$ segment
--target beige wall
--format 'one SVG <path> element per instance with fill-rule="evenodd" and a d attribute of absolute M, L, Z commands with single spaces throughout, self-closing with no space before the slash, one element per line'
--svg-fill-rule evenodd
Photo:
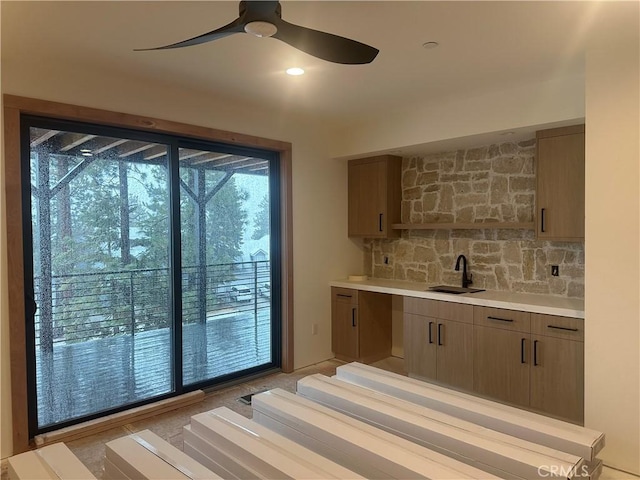
<path fill-rule="evenodd" d="M 640 475 L 640 167 L 640 82 L 639 63 L 640 55 L 638 29 L 639 9 L 636 3 L 628 5 L 631 24 L 629 30 L 608 30 L 595 37 L 586 59 L 586 250 L 585 311 L 586 318 L 585 361 L 585 422 L 587 426 L 607 432 L 607 446 L 602 453 L 605 463 Z"/>
<path fill-rule="evenodd" d="M 192 91 L 182 91 L 157 82 L 152 83 L 107 72 L 89 71 L 44 61 L 13 65 L 3 60 L 2 92 L 155 117 L 292 142 L 293 148 L 294 295 L 294 334 L 295 344 L 294 367 L 298 368 L 333 357 L 330 346 L 330 301 L 328 281 L 342 277 L 361 269 L 362 251 L 346 237 L 346 163 L 329 159 L 327 148 L 330 131 L 307 118 L 293 117 L 285 110 L 259 110 L 235 102 L 231 103 Z M 0 324 L 2 331 L 2 413 L 1 422 L 3 458 L 11 454 L 11 421 L 9 401 L 10 387 L 6 303 L 6 249 L 4 241 L 1 245 L 2 305 Z M 311 336 L 312 324 L 318 324 L 318 335 Z M 0 214 L 0 224 L 4 233 L 4 208 Z"/>
<path fill-rule="evenodd" d="M 478 136 L 491 132 L 513 130 L 521 127 L 540 126 L 570 120 L 580 123 L 580 119 L 584 117 L 584 76 L 573 76 L 513 88 L 478 96 L 449 98 L 437 103 L 422 104 L 417 101 L 413 108 L 395 112 L 391 111 L 380 112 L 379 116 L 371 116 L 349 130 L 349 134 L 336 138 L 330 154 L 334 157 L 348 157 L 409 147 L 463 137 Z M 464 148 L 457 142 L 447 142 L 447 147 L 429 151 Z M 486 144 L 481 141 L 466 144 L 467 147 Z"/>

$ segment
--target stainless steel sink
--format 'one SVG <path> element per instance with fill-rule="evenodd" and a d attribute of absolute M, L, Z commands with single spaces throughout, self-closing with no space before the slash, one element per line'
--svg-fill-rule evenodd
<path fill-rule="evenodd" d="M 429 290 L 437 292 L 447 293 L 454 294 L 473 293 L 485 291 L 484 289 L 478 289 L 466 287 L 467 288 L 444 285 L 435 286 L 429 287 Z"/>

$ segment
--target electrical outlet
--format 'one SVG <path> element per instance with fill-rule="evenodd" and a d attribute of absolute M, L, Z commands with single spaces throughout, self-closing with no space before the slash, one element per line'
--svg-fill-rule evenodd
<path fill-rule="evenodd" d="M 317 335 L 318 333 L 318 324 L 314 324 L 316 323 L 312 324 L 311 334 L 313 335 Z"/>
<path fill-rule="evenodd" d="M 384 258 L 384 264 L 388 264 L 389 263 L 389 259 L 386 255 Z"/>
<path fill-rule="evenodd" d="M 554 276 L 559 276 L 559 266 L 557 265 L 552 265 L 551 268 L 551 275 Z"/>

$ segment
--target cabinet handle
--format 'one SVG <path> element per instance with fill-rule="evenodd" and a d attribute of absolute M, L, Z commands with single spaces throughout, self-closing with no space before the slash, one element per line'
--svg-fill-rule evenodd
<path fill-rule="evenodd" d="M 574 332 L 578 332 L 578 330 L 577 328 L 573 328 L 563 327 L 552 325 L 548 325 L 547 328 L 559 330 L 570 331 Z"/>
<path fill-rule="evenodd" d="M 379 231 L 382 232 L 383 232 L 383 213 L 380 213 L 379 216 Z"/>
<path fill-rule="evenodd" d="M 542 208 L 541 211 L 541 232 L 545 232 L 545 208 Z"/>
<path fill-rule="evenodd" d="M 429 332 L 428 338 L 429 342 L 429 344 L 431 344 L 433 343 L 432 334 L 432 326 L 434 322 L 429 322 L 428 328 Z"/>
<path fill-rule="evenodd" d="M 437 341 L 439 346 L 441 346 L 443 345 L 442 340 L 442 335 L 441 328 L 443 324 L 439 323 L 437 329 L 438 340 Z"/>
<path fill-rule="evenodd" d="M 533 365 L 536 366 L 538 365 L 537 358 L 537 348 L 538 340 L 534 340 L 533 351 Z"/>
<path fill-rule="evenodd" d="M 352 295 L 344 294 L 336 294 L 337 297 L 348 298 L 352 298 Z"/>
<path fill-rule="evenodd" d="M 499 321 L 508 322 L 512 322 L 515 320 L 511 319 L 507 319 L 498 317 L 488 316 L 487 315 L 487 319 Z"/>
<path fill-rule="evenodd" d="M 525 343 L 526 339 L 522 337 L 521 342 L 521 363 L 524 364 L 526 363 L 525 354 Z"/>
<path fill-rule="evenodd" d="M 353 307 L 352 310 L 352 327 L 356 327 L 356 307 Z"/>

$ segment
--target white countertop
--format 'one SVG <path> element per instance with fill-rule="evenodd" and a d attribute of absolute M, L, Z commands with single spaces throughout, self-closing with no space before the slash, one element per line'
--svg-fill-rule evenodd
<path fill-rule="evenodd" d="M 403 281 L 379 279 L 374 278 L 362 281 L 339 280 L 330 282 L 330 286 L 348 288 L 367 291 L 461 303 L 544 314 L 578 318 L 584 318 L 584 301 L 580 299 L 546 295 L 487 290 L 482 292 L 459 294 L 451 294 L 431 291 L 427 289 L 430 285 Z"/>

